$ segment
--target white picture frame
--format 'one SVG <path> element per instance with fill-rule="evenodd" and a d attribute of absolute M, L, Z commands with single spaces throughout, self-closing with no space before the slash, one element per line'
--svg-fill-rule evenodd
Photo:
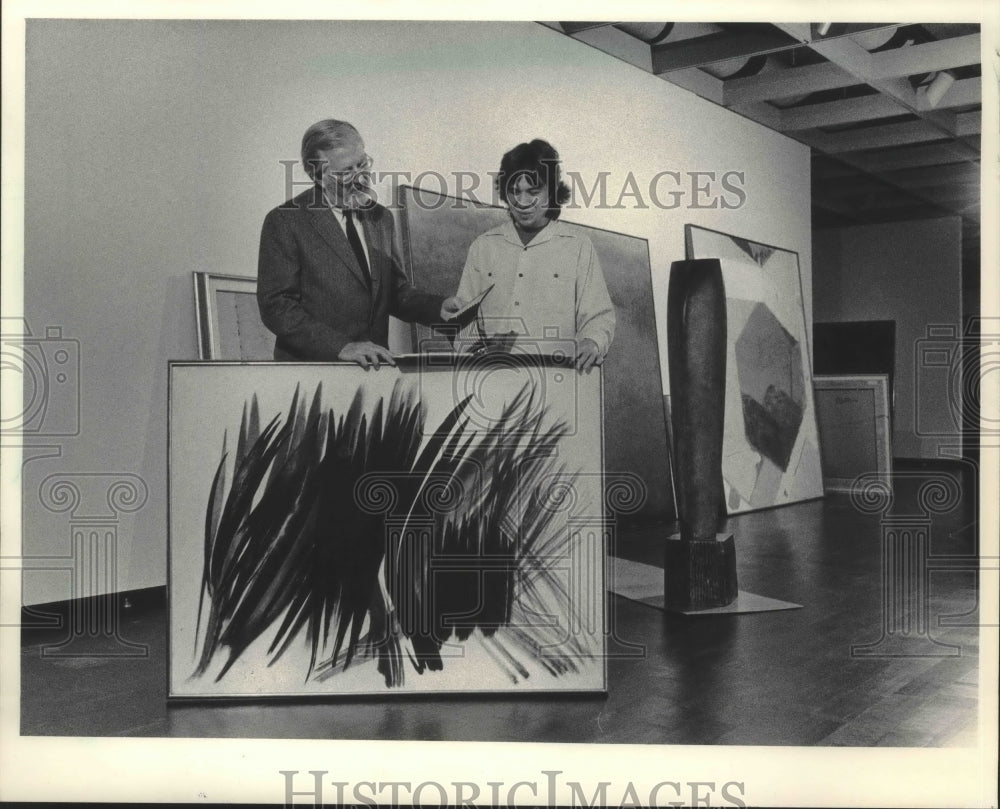
<path fill-rule="evenodd" d="M 856 480 L 862 477 L 867 481 L 877 480 L 891 488 L 892 460 L 891 413 L 888 376 L 883 374 L 866 375 L 816 375 L 813 380 L 824 477 L 824 487 L 827 492 L 851 492 Z"/>
<path fill-rule="evenodd" d="M 722 268 L 727 310 L 726 378 L 722 473 L 727 513 L 731 515 L 823 497 L 824 491 L 812 385 L 812 359 L 805 315 L 799 259 L 797 252 L 690 224 L 684 226 L 687 259 L 719 259 Z"/>
<path fill-rule="evenodd" d="M 257 278 L 197 271 L 193 275 L 199 360 L 265 361 L 273 359 L 275 337 L 264 325 L 260 318 L 256 297 Z"/>
<path fill-rule="evenodd" d="M 400 356 L 396 366 L 369 372 L 352 363 L 170 363 L 168 589 L 169 641 L 168 696 L 181 699 L 315 697 L 435 693 L 606 692 L 604 582 L 607 537 L 603 491 L 602 377 L 598 369 L 582 374 L 555 358 L 505 354 L 498 357 Z"/>

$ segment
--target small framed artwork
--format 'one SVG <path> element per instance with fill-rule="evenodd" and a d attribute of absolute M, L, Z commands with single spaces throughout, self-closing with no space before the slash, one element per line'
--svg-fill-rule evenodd
<path fill-rule="evenodd" d="M 265 361 L 273 359 L 274 336 L 261 321 L 256 298 L 257 283 L 255 278 L 199 272 L 194 272 L 194 294 L 196 306 L 199 360 Z"/>
<path fill-rule="evenodd" d="M 171 362 L 169 381 L 169 530 L 168 535 L 169 697 L 186 699 L 303 697 L 492 692 L 602 692 L 606 689 L 604 582 L 607 525 L 603 495 L 602 383 L 600 371 L 582 374 L 554 359 L 507 354 L 495 357 L 400 356 L 395 367 L 369 371 L 348 363 Z"/>
<path fill-rule="evenodd" d="M 861 476 L 870 477 L 874 474 L 887 485 L 891 485 L 892 458 L 888 377 L 884 374 L 874 375 L 818 375 L 813 378 L 824 478 L 824 488 L 829 492 L 850 492 L 854 481 Z"/>

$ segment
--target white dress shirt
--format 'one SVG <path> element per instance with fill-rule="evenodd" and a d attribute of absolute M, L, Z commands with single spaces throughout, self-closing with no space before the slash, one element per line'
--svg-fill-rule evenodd
<path fill-rule="evenodd" d="M 365 257 L 367 266 L 365 269 L 370 276 L 371 263 L 368 249 L 363 226 L 359 218 L 359 212 L 355 209 L 352 214 L 356 231 L 359 237 Z M 347 234 L 347 224 L 344 210 L 331 205 L 330 209 L 346 236 Z"/>

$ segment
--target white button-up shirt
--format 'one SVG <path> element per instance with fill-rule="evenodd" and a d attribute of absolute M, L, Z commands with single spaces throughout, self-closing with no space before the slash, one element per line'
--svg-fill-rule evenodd
<path fill-rule="evenodd" d="M 588 338 L 595 342 L 602 355 L 606 354 L 614 335 L 615 313 L 593 244 L 586 235 L 554 219 L 527 244 L 523 244 L 510 221 L 479 236 L 470 247 L 457 294 L 461 300 L 468 301 L 490 286 L 494 286 L 481 305 L 480 315 L 488 336 L 515 332 L 519 338 L 576 340 Z"/>

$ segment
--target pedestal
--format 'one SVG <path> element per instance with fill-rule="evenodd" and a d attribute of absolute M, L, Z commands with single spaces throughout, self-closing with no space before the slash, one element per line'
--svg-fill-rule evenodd
<path fill-rule="evenodd" d="M 664 579 L 666 609 L 681 610 L 711 609 L 728 605 L 738 597 L 738 587 L 734 536 L 730 534 L 717 534 L 714 539 L 684 541 L 679 534 L 671 536 L 666 540 Z"/>

